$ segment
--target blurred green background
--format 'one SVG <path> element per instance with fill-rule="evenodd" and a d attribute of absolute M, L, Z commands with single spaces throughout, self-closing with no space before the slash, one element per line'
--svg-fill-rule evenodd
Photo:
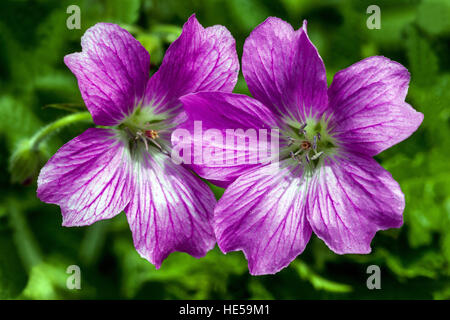
<path fill-rule="evenodd" d="M 450 107 L 450 0 L 345 1 L 329 0 L 315 1 L 293 0 L 143 0 L 71 1 L 2 1 L 0 13 L 0 177 L 0 298 L 51 299 L 274 299 L 450 299 L 450 168 L 449 127 Z M 329 82 L 337 71 L 371 55 L 384 55 L 407 66 L 412 76 L 407 102 L 426 115 L 423 124 L 411 138 L 377 156 L 377 160 L 392 173 L 406 195 L 405 225 L 401 228 L 378 232 L 372 243 L 373 252 L 369 255 L 335 255 L 314 235 L 304 253 L 277 275 L 254 277 L 249 275 L 245 258 L 240 251 L 224 255 L 216 248 L 203 259 L 195 259 L 183 253 L 173 253 L 158 270 L 136 253 L 124 214 L 111 220 L 99 222 L 89 227 L 69 228 L 62 227 L 59 207 L 42 203 L 36 198 L 36 183 L 32 175 L 60 146 L 89 127 L 89 123 L 66 127 L 46 141 L 39 153 L 31 155 L 33 162 L 26 175 L 17 171 L 12 175 L 8 170 L 11 154 L 26 147 L 30 137 L 42 127 L 84 106 L 74 77 L 63 63 L 63 55 L 80 50 L 80 39 L 85 30 L 97 22 L 116 22 L 131 31 L 151 53 L 152 72 L 156 71 L 166 48 L 178 35 L 183 24 L 193 12 L 204 26 L 224 24 L 235 36 L 240 57 L 245 39 L 253 28 L 270 16 L 277 16 L 289 22 L 296 28 L 300 27 L 303 19 L 307 19 L 310 37 L 324 59 Z M 366 286 L 366 268 L 373 263 L 381 267 L 381 290 L 368 290 Z M 369 30 L 366 26 L 366 7 L 376 3 L 381 9 L 381 30 Z M 81 7 L 81 30 L 69 30 L 66 26 L 66 9 L 72 3 Z M 66 268 L 73 264 L 81 267 L 81 290 L 67 290 L 66 285 Z M 249 93 L 241 75 L 235 92 Z M 214 188 L 219 197 L 222 190 Z"/>

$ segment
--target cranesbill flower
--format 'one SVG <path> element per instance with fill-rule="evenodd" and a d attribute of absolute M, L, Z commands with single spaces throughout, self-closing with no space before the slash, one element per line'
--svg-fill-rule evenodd
<path fill-rule="evenodd" d="M 279 128 L 279 162 L 249 166 L 224 163 L 220 165 L 196 164 L 196 170 L 204 177 L 230 184 L 215 208 L 214 227 L 219 246 L 223 252 L 242 250 L 248 260 L 250 272 L 255 275 L 275 273 L 285 267 L 303 251 L 313 231 L 334 252 L 340 254 L 356 253 L 362 254 L 371 252 L 370 242 L 377 231 L 401 226 L 405 201 L 399 185 L 372 157 L 410 136 L 421 124 L 424 116 L 405 102 L 410 77 L 408 71 L 402 65 L 380 56 L 367 58 L 337 73 L 328 89 L 324 63 L 308 37 L 305 22 L 302 28 L 296 31 L 287 23 L 277 18 L 269 18 L 252 32 L 245 42 L 243 56 L 243 73 L 254 99 L 241 95 L 226 93 L 196 93 L 181 98 L 190 119 L 180 127 L 190 130 L 194 121 L 202 121 L 204 128 L 216 127 L 223 132 L 227 129 L 272 127 Z"/>
<path fill-rule="evenodd" d="M 193 15 L 185 24 L 181 35 L 168 49 L 161 66 L 153 76 L 149 77 L 150 56 L 143 46 L 125 30 L 114 24 L 100 23 L 86 31 L 81 41 L 83 52 L 66 55 L 64 61 L 77 78 L 82 97 L 96 124 L 105 127 L 89 129 L 63 146 L 48 162 L 39 174 L 37 195 L 44 202 L 58 204 L 61 208 L 64 226 L 78 226 L 89 225 L 99 220 L 111 218 L 124 210 L 132 232 L 135 246 L 140 255 L 159 268 L 163 260 L 173 251 L 187 252 L 195 257 L 201 257 L 215 245 L 215 239 L 211 223 L 215 199 L 207 185 L 183 166 L 174 164 L 170 158 L 170 131 L 185 117 L 178 98 L 182 95 L 203 90 L 232 92 L 236 82 L 239 66 L 233 38 L 226 28 L 219 26 L 203 28 Z"/>

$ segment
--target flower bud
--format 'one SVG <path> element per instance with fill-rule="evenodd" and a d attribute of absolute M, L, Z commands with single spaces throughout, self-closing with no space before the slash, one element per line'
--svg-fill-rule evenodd
<path fill-rule="evenodd" d="M 36 148 L 33 148 L 30 140 L 26 140 L 21 142 L 15 151 L 12 155 L 10 159 L 9 167 L 11 178 L 12 183 L 19 183 L 25 185 L 32 183 L 37 177 L 41 168 L 46 162 L 48 159 L 48 153 L 42 145 Z"/>

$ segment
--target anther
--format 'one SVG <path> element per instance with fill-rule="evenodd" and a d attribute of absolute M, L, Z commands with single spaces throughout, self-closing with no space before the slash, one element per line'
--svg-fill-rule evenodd
<path fill-rule="evenodd" d="M 145 135 L 151 139 L 154 139 L 159 138 L 159 135 L 157 131 L 155 130 L 146 130 L 145 133 Z"/>
<path fill-rule="evenodd" d="M 299 134 L 303 135 L 307 134 L 306 133 L 305 127 L 308 125 L 305 123 L 301 125 L 299 129 Z"/>
<path fill-rule="evenodd" d="M 306 155 L 305 153 L 305 158 L 308 164 L 310 163 L 310 160 L 308 152 Z"/>
<path fill-rule="evenodd" d="M 290 146 L 294 143 L 295 139 L 291 138 L 293 137 L 288 137 L 289 142 L 288 140 L 288 146 Z"/>
<path fill-rule="evenodd" d="M 323 153 L 323 151 L 321 151 L 317 153 L 311 157 L 311 160 L 315 160 L 319 158 Z"/>

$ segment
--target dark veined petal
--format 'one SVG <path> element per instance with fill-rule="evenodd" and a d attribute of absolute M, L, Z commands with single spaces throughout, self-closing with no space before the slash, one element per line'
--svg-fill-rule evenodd
<path fill-rule="evenodd" d="M 187 141 L 178 140 L 176 135 L 172 134 L 172 144 L 182 146 L 191 150 L 190 167 L 203 178 L 229 183 L 235 180 L 238 176 L 255 167 L 260 166 L 263 161 L 271 155 L 271 128 L 277 128 L 277 117 L 266 107 L 256 100 L 244 95 L 230 93 L 210 92 L 202 92 L 184 96 L 181 98 L 188 120 L 180 126 L 179 129 L 186 129 L 190 134 L 191 139 Z M 221 135 L 219 139 L 207 139 L 207 132 L 212 129 Z M 216 151 L 217 159 L 208 159 L 208 149 Z M 201 134 L 197 133 L 199 123 L 201 127 Z M 278 136 L 275 136 L 276 142 L 278 148 Z"/>
<path fill-rule="evenodd" d="M 329 112 L 333 114 L 332 119 L 334 126 L 333 133 L 343 146 L 351 150 L 371 156 L 376 155 L 410 136 L 420 125 L 423 119 L 423 114 L 414 110 L 411 106 L 404 101 L 407 93 L 410 76 L 408 71 L 403 66 L 384 57 L 375 56 L 365 59 L 337 73 L 334 78 L 329 90 L 330 107 Z"/>
<path fill-rule="evenodd" d="M 174 164 L 170 158 L 158 152 L 148 152 L 142 148 L 136 155 L 133 179 L 135 188 L 133 197 L 125 210 L 133 237 L 135 248 L 141 256 L 159 268 L 163 260 L 171 253 L 175 251 L 185 252 L 198 258 L 203 256 L 214 247 L 215 239 L 211 223 L 214 208 L 216 201 L 212 192 L 206 184 L 181 165 Z"/>
<path fill-rule="evenodd" d="M 215 26 L 203 28 L 193 14 L 185 24 L 179 38 L 173 42 L 167 50 L 160 68 L 151 78 L 147 86 L 145 104 L 154 107 L 156 112 L 179 111 L 180 103 L 178 99 L 183 95 L 200 91 L 218 91 L 231 92 L 236 84 L 239 70 L 239 63 L 235 47 L 235 40 L 227 29 L 222 26 Z"/>
<path fill-rule="evenodd" d="M 256 275 L 276 273 L 285 267 L 303 251 L 311 235 L 311 229 L 306 218 L 305 208 L 306 182 L 301 178 L 301 172 L 292 172 L 289 167 L 281 168 L 278 163 L 258 168 L 240 177 L 228 187 L 216 207 L 214 215 L 214 226 L 218 244 L 224 253 L 231 251 L 242 250 L 248 261 L 250 273 Z"/>
<path fill-rule="evenodd" d="M 317 50 L 308 38 L 305 21 L 302 28 L 296 31 L 289 24 L 278 18 L 270 17 L 253 30 L 249 37 L 245 41 L 242 60 L 242 69 L 250 91 L 254 97 L 262 102 L 280 115 L 301 121 L 307 116 L 320 116 L 327 106 L 327 87 L 325 66 Z"/>
<path fill-rule="evenodd" d="M 143 46 L 127 31 L 114 24 L 106 23 L 98 23 L 86 31 L 81 40 L 82 52 L 67 55 L 64 59 L 65 63 L 77 78 L 81 93 L 87 107 L 91 113 L 96 124 L 110 126 L 119 124 L 126 116 L 131 114 L 142 98 L 149 78 L 149 72 L 150 56 Z"/>
<path fill-rule="evenodd" d="M 370 244 L 372 239 L 377 231 L 392 228 L 399 228 L 403 222 L 402 215 L 405 203 L 403 194 L 398 184 L 392 177 L 389 172 L 382 168 L 376 161 L 369 157 L 351 155 L 346 158 L 340 157 L 325 160 L 325 164 L 317 171 L 311 183 L 308 198 L 308 220 L 315 234 L 325 242 L 331 250 L 339 254 L 357 253 L 362 254 L 371 252 Z"/>
<path fill-rule="evenodd" d="M 120 213 L 127 205 L 131 197 L 131 161 L 126 138 L 122 137 L 120 132 L 116 130 L 91 128 L 61 147 L 42 169 L 38 178 L 38 184 L 37 195 L 43 202 L 57 204 L 61 207 L 64 226 L 74 226 L 89 225 L 99 220 L 111 218 Z"/>

